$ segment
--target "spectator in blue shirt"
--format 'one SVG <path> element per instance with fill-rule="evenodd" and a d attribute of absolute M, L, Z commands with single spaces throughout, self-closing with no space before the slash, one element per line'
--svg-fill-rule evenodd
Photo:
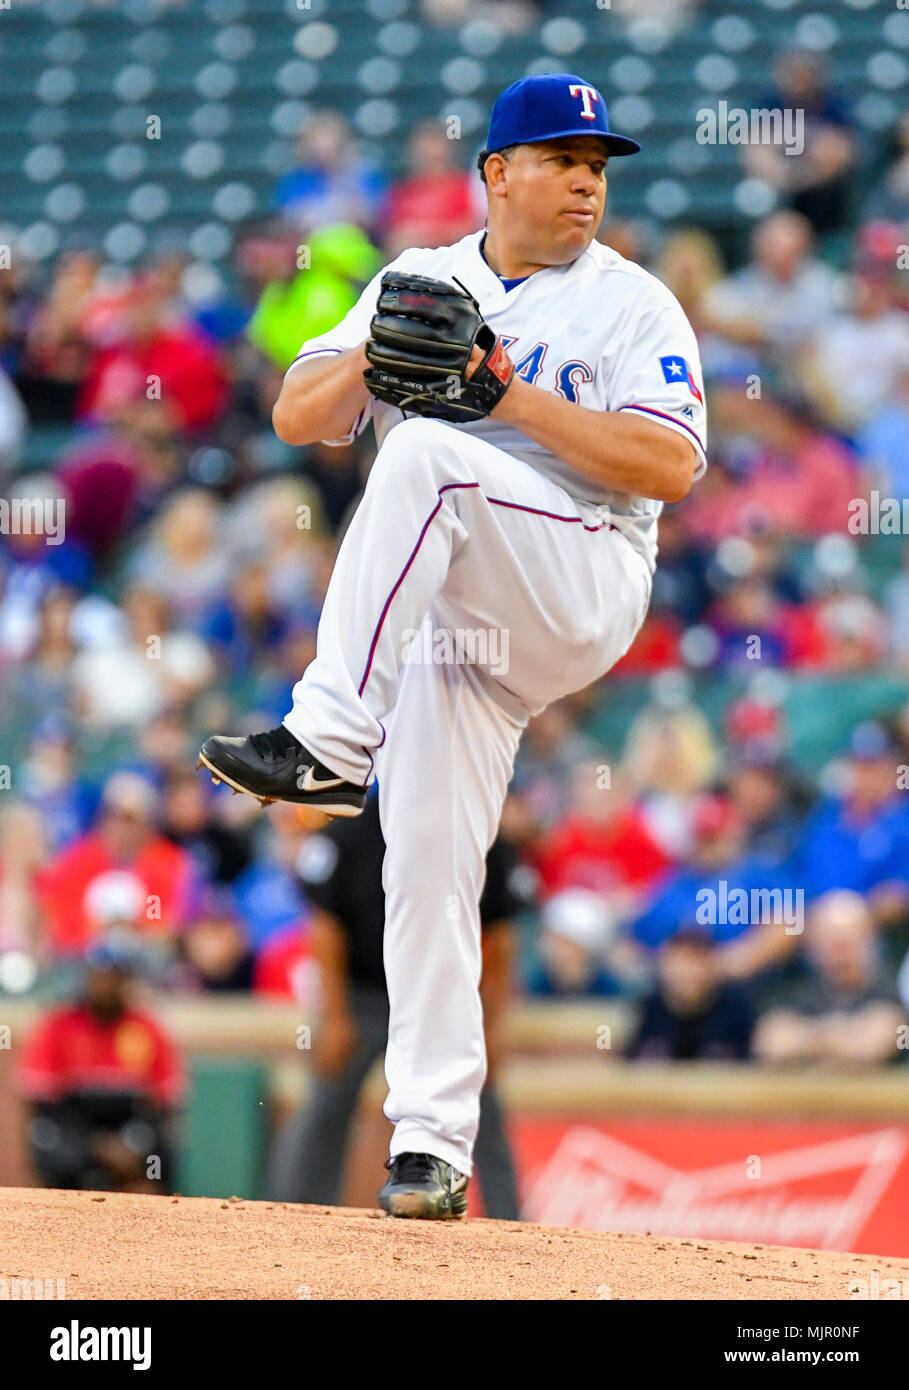
<path fill-rule="evenodd" d="M 328 224 L 349 222 L 372 230 L 378 222 L 387 183 L 381 171 L 359 156 L 349 123 L 340 113 L 329 110 L 312 112 L 299 136 L 297 165 L 281 177 L 272 196 L 270 209 L 282 213 L 303 233 Z"/>
<path fill-rule="evenodd" d="M 56 851 L 89 829 L 97 807 L 98 795 L 79 774 L 74 723 L 59 713 L 48 713 L 35 726 L 21 772 L 19 786 L 24 799 L 40 811 L 51 849 Z"/>
<path fill-rule="evenodd" d="M 800 932 L 798 882 L 788 866 L 776 865 L 748 851 L 746 822 L 730 798 L 711 793 L 702 796 L 693 816 L 694 843 L 687 860 L 667 876 L 646 912 L 631 925 L 630 940 L 648 952 L 656 952 L 686 924 L 695 923 L 718 948 L 717 961 L 723 976 L 732 979 L 750 979 L 776 967 L 790 954 Z"/>
<path fill-rule="evenodd" d="M 311 907 L 303 892 L 296 864 L 312 823 L 312 813 L 288 803 L 278 803 L 271 810 L 267 825 L 263 827 L 265 840 L 257 846 L 258 852 L 252 863 L 231 883 L 233 898 L 252 948 L 256 953 L 272 937 L 296 923 L 303 924 L 310 914 Z"/>
<path fill-rule="evenodd" d="M 696 920 L 705 927 L 714 942 L 729 941 L 747 929 L 747 923 L 705 920 L 711 915 L 704 891 L 713 891 L 717 900 L 717 915 L 723 915 L 721 904 L 737 889 L 749 890 L 766 885 L 767 869 L 746 854 L 746 829 L 744 819 L 728 798 L 707 794 L 700 800 L 693 817 L 694 843 L 687 859 L 668 875 L 646 911 L 634 923 L 631 929 L 633 937 L 648 950 L 656 950 L 675 934 L 682 923 Z M 700 907 L 703 921 L 695 916 Z"/>
<path fill-rule="evenodd" d="M 875 476 L 875 483 L 883 497 L 902 499 L 909 497 L 909 369 L 901 379 L 899 391 L 876 410 L 859 431 L 857 442 L 860 452 Z"/>
<path fill-rule="evenodd" d="M 875 914 L 879 923 L 899 910 L 900 901 L 909 905 L 909 798 L 897 786 L 897 769 L 901 754 L 884 726 L 871 721 L 858 725 L 850 740 L 846 767 L 847 785 L 842 794 L 824 799 L 809 820 L 801 850 L 798 877 L 809 899 L 835 889 L 849 889 L 862 894 L 874 893 L 877 900 Z"/>
<path fill-rule="evenodd" d="M 243 673 L 253 669 L 257 661 L 265 662 L 274 656 L 290 629 L 290 620 L 271 595 L 267 567 L 261 560 L 244 565 L 234 576 L 228 594 L 210 610 L 203 628 L 203 634 L 229 670 L 234 673 Z"/>

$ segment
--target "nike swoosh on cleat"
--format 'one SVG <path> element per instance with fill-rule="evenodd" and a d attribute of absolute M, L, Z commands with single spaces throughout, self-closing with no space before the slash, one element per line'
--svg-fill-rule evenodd
<path fill-rule="evenodd" d="M 303 791 L 314 791 L 335 788 L 344 785 L 346 779 L 336 776 L 323 779 L 315 777 L 313 766 L 308 766 L 304 775 L 298 782 L 299 789 Z"/>

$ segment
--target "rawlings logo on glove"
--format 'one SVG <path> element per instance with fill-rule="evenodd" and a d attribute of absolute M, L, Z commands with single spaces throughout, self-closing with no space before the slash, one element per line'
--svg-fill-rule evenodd
<path fill-rule="evenodd" d="M 380 293 L 364 351 L 371 365 L 364 373 L 364 381 L 373 396 L 406 412 L 456 422 L 485 418 L 503 397 L 514 375 L 514 366 L 500 339 L 483 319 L 477 302 L 465 288 L 419 275 L 388 270 L 382 278 Z M 483 359 L 469 378 L 467 372 L 474 346 L 484 351 Z"/>

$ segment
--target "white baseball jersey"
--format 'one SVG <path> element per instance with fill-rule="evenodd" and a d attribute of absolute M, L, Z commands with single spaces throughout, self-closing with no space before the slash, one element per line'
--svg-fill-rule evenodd
<path fill-rule="evenodd" d="M 485 228 L 446 248 L 409 248 L 387 266 L 448 281 L 457 278 L 478 300 L 483 317 L 503 340 L 520 376 L 537 387 L 593 410 L 634 412 L 692 441 L 697 453 L 696 479 L 706 470 L 706 415 L 698 350 L 694 334 L 675 296 L 656 277 L 595 240 L 572 264 L 539 270 L 508 290 L 481 254 Z M 610 507 L 612 519 L 654 570 L 657 550 L 657 522 L 663 503 L 600 487 L 523 433 L 490 417 L 452 427 L 485 439 L 547 475 L 574 497 Z M 316 356 L 351 349 L 368 337 L 384 270 L 369 283 L 357 303 L 334 329 L 305 343 L 291 368 Z M 399 409 L 371 398 L 345 437 L 327 443 L 350 443 L 373 418 L 378 445 L 403 417 Z"/>

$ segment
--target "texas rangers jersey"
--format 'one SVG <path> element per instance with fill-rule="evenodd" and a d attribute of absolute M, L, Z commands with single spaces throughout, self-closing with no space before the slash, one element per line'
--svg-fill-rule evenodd
<path fill-rule="evenodd" d="M 485 228 L 449 247 L 407 249 L 387 267 L 460 282 L 476 297 L 485 320 L 501 336 L 519 375 L 529 383 L 592 410 L 633 412 L 690 440 L 697 452 L 696 479 L 706 468 L 706 414 L 697 340 L 679 304 L 665 285 L 642 268 L 595 240 L 572 264 L 539 270 L 507 290 L 481 254 Z M 475 434 L 542 471 L 578 499 L 610 507 L 610 518 L 654 569 L 657 550 L 657 522 L 662 502 L 600 487 L 537 442 L 511 426 L 489 417 L 451 427 Z M 334 329 L 304 343 L 289 372 L 300 362 L 353 348 L 368 338 L 384 269 L 369 283 L 357 303 Z M 371 397 L 345 437 L 327 443 L 350 443 L 373 418 L 378 445 L 403 417 L 401 410 Z"/>

